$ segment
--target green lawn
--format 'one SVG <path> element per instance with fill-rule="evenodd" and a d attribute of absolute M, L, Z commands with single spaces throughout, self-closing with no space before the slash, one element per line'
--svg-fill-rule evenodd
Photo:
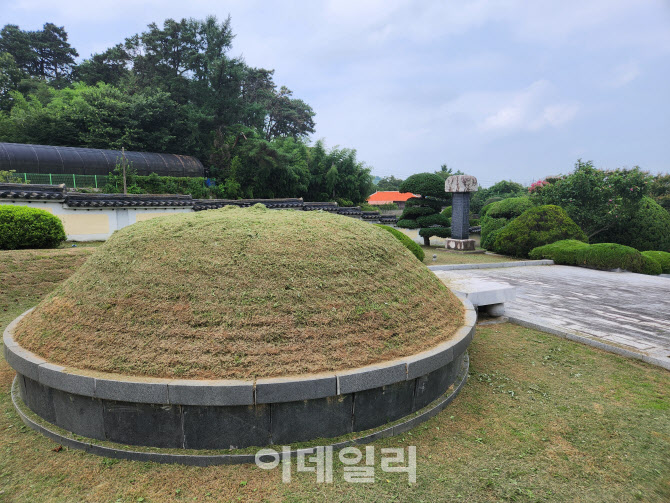
<path fill-rule="evenodd" d="M 464 264 L 494 263 L 516 261 L 516 258 L 494 254 L 482 253 L 467 253 L 447 251 L 442 247 L 420 245 L 424 251 L 425 257 L 423 262 L 427 265 L 441 265 Z M 437 255 L 436 260 L 433 260 L 433 255 Z"/>
<path fill-rule="evenodd" d="M 11 404 L 9 390 L 14 373 L 2 359 L 0 365 L 0 501 L 91 501 L 95 502 L 182 501 L 413 501 L 521 502 L 556 501 L 605 502 L 638 501 L 662 502 L 670 500 L 670 372 L 511 324 L 479 327 L 471 348 L 471 377 L 460 395 L 442 413 L 405 435 L 372 443 L 375 448 L 417 446 L 417 483 L 408 485 L 406 474 L 382 472 L 377 454 L 374 484 L 344 483 L 341 463 L 335 462 L 333 484 L 317 484 L 314 473 L 296 473 L 294 464 L 291 484 L 281 483 L 281 470 L 265 471 L 250 465 L 201 468 L 110 460 L 68 449 L 54 450 L 58 445 L 22 425 Z M 74 249 L 46 251 L 0 252 L 0 325 L 2 329 L 18 314 L 31 306 L 82 263 L 94 249 Z"/>

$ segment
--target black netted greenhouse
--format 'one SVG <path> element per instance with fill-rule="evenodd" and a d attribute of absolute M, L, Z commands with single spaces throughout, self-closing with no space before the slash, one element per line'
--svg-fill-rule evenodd
<path fill-rule="evenodd" d="M 0 143 L 0 170 L 13 170 L 20 173 L 94 175 L 108 175 L 122 159 L 122 152 L 118 150 L 109 150 L 8 143 Z M 204 168 L 201 162 L 194 157 L 181 155 L 125 151 L 125 157 L 129 164 L 136 170 L 138 175 L 147 175 L 154 173 L 160 176 L 189 177 L 204 177 Z"/>

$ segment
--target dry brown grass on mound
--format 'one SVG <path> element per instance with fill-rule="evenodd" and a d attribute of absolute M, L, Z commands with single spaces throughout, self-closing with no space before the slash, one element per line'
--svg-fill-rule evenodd
<path fill-rule="evenodd" d="M 147 376 L 199 378 L 248 378 L 313 373 L 351 368 L 417 353 L 448 339 L 463 322 L 462 304 L 390 234 L 367 223 L 321 212 L 272 211 L 262 208 L 226 209 L 165 217 L 139 223 L 119 231 L 17 327 L 17 342 L 50 361 L 75 368 Z"/>

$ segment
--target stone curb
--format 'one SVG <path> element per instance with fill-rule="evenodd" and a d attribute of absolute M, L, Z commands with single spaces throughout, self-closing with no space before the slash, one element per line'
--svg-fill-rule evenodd
<path fill-rule="evenodd" d="M 16 411 L 24 424 L 63 446 L 93 454 L 110 458 L 146 462 L 147 461 L 166 464 L 178 464 L 201 467 L 219 465 L 248 464 L 255 463 L 256 455 L 250 454 L 194 455 L 171 454 L 156 452 L 144 452 L 120 449 L 100 445 L 64 436 L 34 421 L 25 414 L 18 405 L 19 398 L 15 392 L 17 376 L 12 383 L 11 396 L 12 402 Z M 461 391 L 468 378 L 469 364 L 469 359 L 467 352 L 452 392 L 434 401 L 433 406 L 416 416 L 394 426 L 358 438 L 324 446 L 288 451 L 288 458 L 296 458 L 298 453 L 314 454 L 319 447 L 332 447 L 335 451 L 351 446 L 368 444 L 376 440 L 401 434 L 434 417 L 448 406 Z M 286 458 L 283 452 L 276 452 L 280 459 Z"/>
<path fill-rule="evenodd" d="M 650 364 L 670 370 L 670 361 L 667 361 L 613 345 L 609 344 L 545 323 L 538 319 L 532 319 L 514 316 L 508 316 L 510 322 L 529 328 L 561 337 L 573 341 L 577 342 L 625 357 L 640 360 Z"/>
<path fill-rule="evenodd" d="M 21 374 L 52 388 L 84 396 L 124 402 L 181 405 L 225 406 L 291 402 L 322 398 L 353 393 L 410 380 L 438 369 L 464 353 L 474 334 L 476 319 L 476 313 L 471 302 L 461 296 L 457 296 L 465 308 L 464 324 L 451 339 L 428 350 L 411 356 L 345 371 L 302 377 L 272 378 L 253 380 L 189 380 L 146 378 L 97 373 L 95 377 L 80 374 L 65 367 L 52 364 L 21 348 L 13 338 L 13 330 L 28 311 L 9 324 L 3 335 L 5 357 L 10 366 Z"/>
<path fill-rule="evenodd" d="M 213 404 L 238 405 L 250 405 L 254 404 L 254 392 L 253 383 L 240 380 L 221 380 L 203 381 L 175 380 L 168 383 L 168 401 L 172 404 L 206 406 Z"/>
<path fill-rule="evenodd" d="M 474 269 L 486 269 L 491 268 L 514 267 L 535 266 L 554 265 L 554 261 L 544 259 L 542 260 L 516 261 L 493 263 L 469 264 L 462 264 L 440 265 L 428 266 L 428 270 L 435 271 L 461 270 Z"/>
<path fill-rule="evenodd" d="M 335 374 L 321 376 L 314 376 L 302 379 L 292 378 L 265 378 L 256 380 L 255 389 L 255 400 L 257 404 L 286 402 L 304 400 L 334 396 L 337 394 L 337 378 Z"/>

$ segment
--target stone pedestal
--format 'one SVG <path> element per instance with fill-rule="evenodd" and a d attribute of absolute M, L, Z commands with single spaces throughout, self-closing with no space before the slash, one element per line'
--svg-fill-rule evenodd
<path fill-rule="evenodd" d="M 474 240 L 469 240 L 469 219 L 470 193 L 476 191 L 478 186 L 476 178 L 468 175 L 455 175 L 449 177 L 445 182 L 445 191 L 453 193 L 451 225 L 451 239 L 447 240 L 445 247 L 448 249 L 459 250 L 475 250 Z"/>
<path fill-rule="evenodd" d="M 445 248 L 449 250 L 466 251 L 474 251 L 476 243 L 474 239 L 459 239 L 447 238 L 445 241 Z"/>
<path fill-rule="evenodd" d="M 459 192 L 453 193 L 452 206 L 451 237 L 457 240 L 469 240 L 469 218 L 470 196 L 470 192 Z"/>

